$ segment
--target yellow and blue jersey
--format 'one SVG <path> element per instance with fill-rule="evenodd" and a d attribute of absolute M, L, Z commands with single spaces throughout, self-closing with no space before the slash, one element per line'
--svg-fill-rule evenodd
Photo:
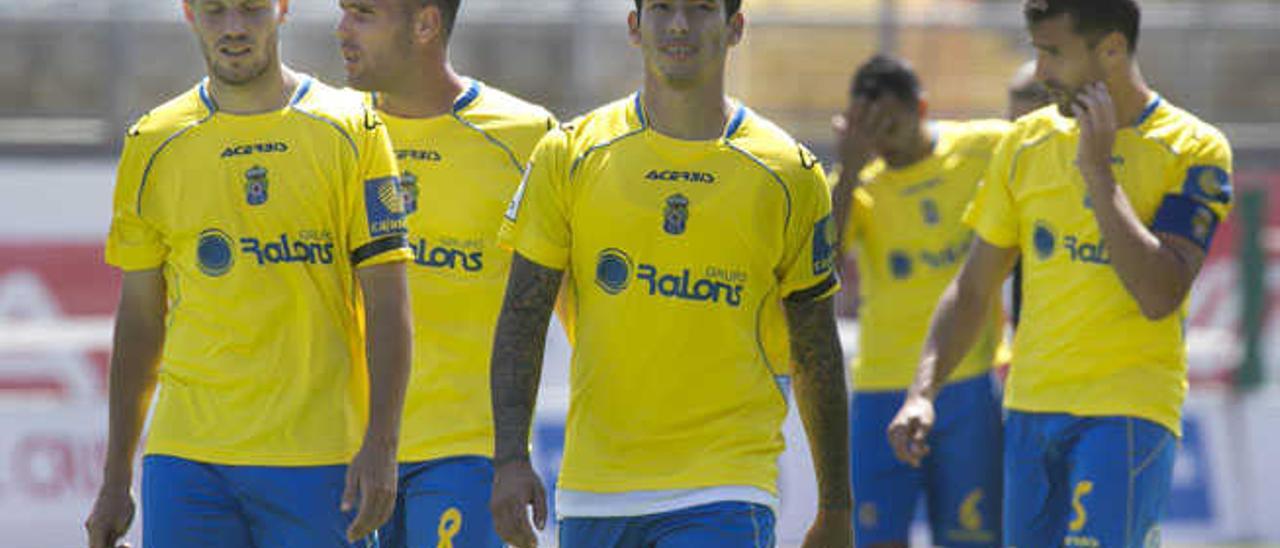
<path fill-rule="evenodd" d="M 1007 122 L 994 120 L 963 122 L 935 122 L 931 128 L 935 137 L 933 152 L 922 160 L 901 169 L 890 169 L 881 158 L 870 163 L 859 176 L 866 183 L 856 190 L 841 247 L 854 251 L 859 271 L 859 304 L 860 334 L 859 355 L 853 360 L 851 377 L 857 390 L 904 390 L 912 383 L 931 317 L 940 296 L 959 270 L 972 241 L 972 230 L 962 222 L 962 216 L 986 171 L 996 145 L 1012 126 Z M 952 376 L 958 381 L 986 373 L 992 366 L 1001 338 L 1002 317 L 998 301 L 977 343 Z"/>
<path fill-rule="evenodd" d="M 400 446 L 401 461 L 421 461 L 456 455 L 493 455 L 492 412 L 489 395 L 489 364 L 495 328 L 505 289 L 512 253 L 498 248 L 495 242 L 503 214 L 523 175 L 524 167 L 537 141 L 557 124 L 549 111 L 472 80 L 447 115 L 421 119 L 403 118 L 381 112 L 393 142 L 399 163 L 410 245 L 415 256 L 409 265 L 409 279 L 415 323 L 414 365 L 407 395 Z"/>
<path fill-rule="evenodd" d="M 833 270 L 834 229 L 824 174 L 816 158 L 778 127 L 739 105 L 721 138 L 703 141 L 678 140 L 650 128 L 638 94 L 598 109 L 546 136 L 535 151 L 526 178 L 507 213 L 502 236 L 519 254 L 543 266 L 568 271 L 576 297 L 576 339 L 570 373 L 570 400 L 560 488 L 597 494 L 745 485 L 776 494 L 776 459 L 783 447 L 780 426 L 788 407 L 775 378 L 789 360 L 781 299 L 819 299 L 839 289 Z"/>
<path fill-rule="evenodd" d="M 1013 131 L 1001 144 L 966 220 L 981 238 L 995 246 L 1020 249 L 1023 259 L 1024 309 L 1014 342 L 1012 366 L 1006 389 L 1006 406 L 1018 411 L 1067 413 L 1080 416 L 1130 416 L 1154 421 L 1176 433 L 1180 432 L 1180 412 L 1187 389 L 1185 339 L 1186 303 L 1175 313 L 1159 320 L 1147 320 L 1112 268 L 1108 247 L 1102 238 L 1083 179 L 1074 164 L 1079 138 L 1079 126 L 1049 106 L 1017 120 Z M 1158 97 L 1151 103 L 1135 126 L 1118 130 L 1111 160 L 1113 174 L 1141 221 L 1156 232 L 1179 235 L 1206 249 L 1231 204 L 1231 149 L 1220 131 Z"/>
<path fill-rule="evenodd" d="M 125 271 L 164 269 L 168 304 L 159 386 L 146 452 L 220 464 L 279 466 L 329 465 L 347 462 L 358 447 L 367 416 L 367 378 L 364 349 L 362 304 L 355 275 L 358 268 L 410 258 L 391 142 L 377 114 L 363 106 L 359 95 L 339 91 L 306 77 L 286 108 L 252 116 L 219 112 L 204 83 L 150 112 L 130 130 L 120 162 L 105 258 Z"/>

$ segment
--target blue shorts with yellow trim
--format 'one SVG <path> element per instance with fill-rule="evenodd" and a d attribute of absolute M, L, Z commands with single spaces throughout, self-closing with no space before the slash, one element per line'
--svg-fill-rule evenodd
<path fill-rule="evenodd" d="M 1176 437 L 1159 423 L 1125 416 L 1085 417 L 1054 413 L 1032 413 L 1009 410 L 1005 427 L 1005 478 L 1006 484 L 1004 545 L 1014 547 L 1050 546 L 1127 548 L 1160 545 L 1158 521 L 1168 500 L 1176 450 Z"/>
<path fill-rule="evenodd" d="M 339 510 L 347 467 L 343 465 L 294 467 L 217 465 L 164 455 L 149 455 L 143 458 L 142 480 L 143 545 L 147 547 L 258 548 L 377 548 L 376 535 L 355 544 L 346 542 L 346 530 L 354 516 Z"/>
<path fill-rule="evenodd" d="M 935 401 L 937 423 L 929 438 L 930 452 L 919 469 L 897 460 L 887 438 L 887 428 L 905 400 L 905 391 L 877 391 L 855 392 L 851 407 L 852 465 L 855 539 L 858 546 L 889 542 L 907 542 L 918 502 L 924 495 L 934 544 L 949 546 L 997 546 L 1000 538 L 1001 462 L 1001 409 L 993 378 L 988 373 L 947 385 Z"/>
<path fill-rule="evenodd" d="M 563 518 L 559 525 L 559 547 L 564 548 L 774 548 L 775 517 L 772 510 L 759 504 L 743 502 L 719 502 L 657 514 L 621 517 L 591 518 Z"/>
<path fill-rule="evenodd" d="M 380 548 L 501 548 L 503 544 L 494 527 L 489 505 L 494 470 L 490 459 L 477 456 L 460 456 L 421 462 L 400 464 L 400 480 L 394 514 L 379 532 Z"/>

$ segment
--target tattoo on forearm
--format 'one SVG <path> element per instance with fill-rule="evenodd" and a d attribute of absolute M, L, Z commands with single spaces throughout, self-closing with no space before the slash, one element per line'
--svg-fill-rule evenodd
<path fill-rule="evenodd" d="M 547 328 L 561 282 L 562 272 L 537 265 L 516 253 L 513 260 L 504 301 L 497 325 L 491 359 L 491 392 L 495 431 L 495 465 L 528 457 L 528 436 L 539 383 Z"/>
<path fill-rule="evenodd" d="M 851 508 L 848 412 L 848 399 L 842 353 L 836 326 L 832 298 L 808 302 L 784 301 L 790 334 L 792 358 L 794 365 L 793 385 L 797 403 L 810 443 L 819 488 L 820 508 Z"/>

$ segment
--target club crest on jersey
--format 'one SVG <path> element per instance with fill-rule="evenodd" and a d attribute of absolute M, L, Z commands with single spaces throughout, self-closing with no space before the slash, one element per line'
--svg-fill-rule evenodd
<path fill-rule="evenodd" d="M 681 194 L 676 194 L 667 198 L 663 216 L 664 221 L 663 226 L 664 231 L 672 235 L 680 235 L 685 232 L 689 213 L 689 202 L 688 198 Z"/>
<path fill-rule="evenodd" d="M 1188 195 L 1207 202 L 1230 203 L 1232 192 L 1229 174 L 1222 168 L 1210 165 L 1199 165 L 1190 167 L 1187 172 L 1186 180 L 1184 184 L 1184 193 Z"/>
<path fill-rule="evenodd" d="M 218 277 L 227 273 L 234 263 L 234 256 L 232 250 L 233 240 L 224 232 L 217 229 L 207 229 L 201 233 L 196 248 L 197 264 L 201 272 L 210 277 Z"/>
<path fill-rule="evenodd" d="M 403 201 L 403 209 L 405 216 L 414 213 L 418 207 L 419 191 L 418 179 L 416 175 L 406 170 L 402 175 L 400 181 L 400 191 Z"/>
<path fill-rule="evenodd" d="M 267 177 L 268 173 L 266 169 L 260 166 L 255 165 L 244 173 L 245 183 L 246 200 L 248 204 L 254 206 L 261 205 L 267 201 L 268 197 L 268 187 L 269 185 Z"/>

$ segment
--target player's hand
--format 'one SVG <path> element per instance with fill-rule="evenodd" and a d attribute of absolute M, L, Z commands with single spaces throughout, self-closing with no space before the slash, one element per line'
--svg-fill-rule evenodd
<path fill-rule="evenodd" d="M 396 502 L 398 475 L 397 471 L 396 450 L 394 445 L 365 442 L 348 467 L 341 503 L 341 511 L 346 512 L 358 507 L 357 513 L 347 531 L 348 541 L 353 543 L 371 534 L 391 517 Z"/>
<path fill-rule="evenodd" d="M 1077 96 L 1072 106 L 1073 112 L 1080 128 L 1080 135 L 1077 152 L 1076 162 L 1086 182 L 1102 182 L 1114 180 L 1111 171 L 1112 152 L 1117 132 L 1117 118 L 1114 104 L 1105 84 L 1099 82 L 1087 85 Z"/>
<path fill-rule="evenodd" d="M 87 531 L 89 548 L 129 548 L 128 543 L 116 543 L 128 530 L 134 518 L 136 507 L 133 496 L 129 489 L 120 489 L 110 488 L 104 485 L 100 490 L 90 515 L 84 524 Z"/>
<path fill-rule="evenodd" d="M 534 523 L 539 531 L 545 527 L 548 513 L 545 490 L 541 481 L 528 460 L 520 459 L 505 463 L 496 470 L 490 505 L 496 531 L 505 542 L 517 548 L 531 548 L 537 546 L 537 537 L 529 522 L 527 508 L 532 506 Z"/>
<path fill-rule="evenodd" d="M 819 509 L 817 516 L 808 531 L 801 548 L 851 548 L 853 544 L 852 517 L 851 509 L 834 510 L 830 509 Z"/>
<path fill-rule="evenodd" d="M 852 116 L 842 113 L 835 116 L 832 121 L 833 132 L 835 133 L 837 149 L 842 168 L 849 176 L 856 176 L 875 155 L 875 145 L 887 135 L 891 127 L 891 120 L 878 101 L 860 101 L 854 105 Z"/>
<path fill-rule="evenodd" d="M 897 458 L 918 468 L 930 450 L 927 441 L 927 437 L 935 422 L 935 412 L 933 402 L 924 396 L 909 394 L 888 429 L 888 438 Z"/>

